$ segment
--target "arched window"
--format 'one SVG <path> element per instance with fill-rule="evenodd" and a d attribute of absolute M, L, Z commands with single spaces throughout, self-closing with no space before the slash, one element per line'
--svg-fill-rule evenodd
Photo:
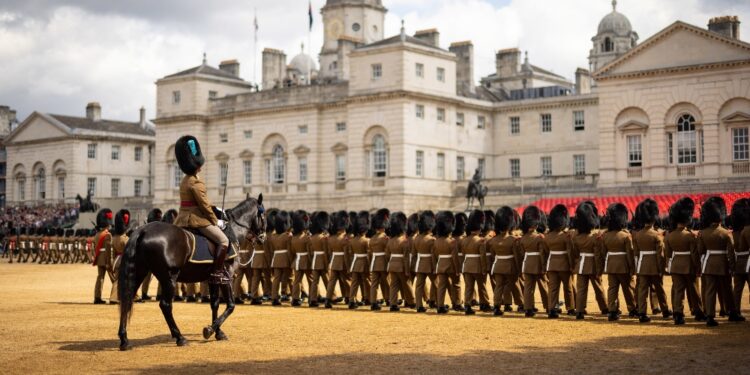
<path fill-rule="evenodd" d="M 608 37 L 606 37 L 604 41 L 604 52 L 611 52 L 614 48 L 612 40 Z"/>
<path fill-rule="evenodd" d="M 385 177 L 387 169 L 387 152 L 386 148 L 385 139 L 382 135 L 376 135 L 373 139 L 373 177 Z"/>
<path fill-rule="evenodd" d="M 46 182 L 45 169 L 43 168 L 39 168 L 35 177 L 36 183 L 37 199 L 44 200 L 46 196 Z"/>
<path fill-rule="evenodd" d="M 682 114 L 677 121 L 677 156 L 678 164 L 693 164 L 697 162 L 697 138 L 695 124 L 695 118 L 689 114 Z"/>
<path fill-rule="evenodd" d="M 273 171 L 272 178 L 272 182 L 276 184 L 283 184 L 285 180 L 285 163 L 284 150 L 281 145 L 278 144 L 273 147 L 272 154 L 272 167 Z"/>

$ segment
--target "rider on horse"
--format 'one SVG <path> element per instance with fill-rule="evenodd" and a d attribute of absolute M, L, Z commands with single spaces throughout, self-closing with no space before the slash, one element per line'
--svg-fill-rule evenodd
<path fill-rule="evenodd" d="M 218 281 L 231 278 L 224 269 L 224 263 L 229 245 L 229 240 L 220 227 L 224 226 L 223 220 L 217 219 L 207 195 L 206 184 L 199 178 L 198 174 L 205 161 L 198 142 L 195 137 L 187 135 L 179 138 L 175 145 L 175 155 L 180 168 L 185 174 L 180 184 L 180 207 L 179 212 L 173 224 L 177 226 L 197 230 L 206 237 L 217 245 L 217 249 L 214 260 L 211 278 Z"/>

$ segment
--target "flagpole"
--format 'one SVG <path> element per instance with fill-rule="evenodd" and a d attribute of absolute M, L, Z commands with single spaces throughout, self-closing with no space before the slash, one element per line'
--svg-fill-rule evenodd
<path fill-rule="evenodd" d="M 308 38 L 308 47 L 310 55 L 311 59 L 313 57 L 312 53 L 311 36 L 311 32 L 313 21 L 312 9 L 311 0 L 309 2 L 309 17 Z M 312 70 L 312 66 L 308 65 L 308 84 L 312 86 L 312 76 L 311 78 Z"/>
<path fill-rule="evenodd" d="M 253 73 L 253 83 L 258 87 L 257 76 L 257 39 L 258 31 L 257 12 L 257 8 L 255 8 L 254 13 L 254 26 L 253 24 L 254 32 L 253 57 L 254 62 Z"/>

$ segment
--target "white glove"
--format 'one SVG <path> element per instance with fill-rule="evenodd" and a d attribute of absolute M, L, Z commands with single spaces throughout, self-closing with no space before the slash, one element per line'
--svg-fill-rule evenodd
<path fill-rule="evenodd" d="M 226 222 L 223 220 L 219 220 L 217 221 L 217 225 L 220 229 L 224 230 L 226 226 Z"/>

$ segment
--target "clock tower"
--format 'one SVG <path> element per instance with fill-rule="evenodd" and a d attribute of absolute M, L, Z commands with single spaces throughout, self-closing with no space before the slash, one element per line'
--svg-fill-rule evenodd
<path fill-rule="evenodd" d="M 384 18 L 387 10 L 382 4 L 382 0 L 327 0 L 326 4 L 321 10 L 324 27 L 324 42 L 320 54 L 320 76 L 330 78 L 342 77 L 343 63 L 340 59 L 340 39 L 350 44 L 369 44 L 383 39 Z"/>

